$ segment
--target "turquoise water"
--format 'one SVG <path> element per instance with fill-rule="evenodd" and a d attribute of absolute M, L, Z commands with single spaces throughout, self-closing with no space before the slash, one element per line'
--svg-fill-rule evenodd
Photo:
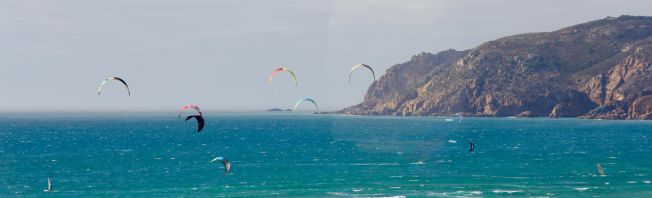
<path fill-rule="evenodd" d="M 435 117 L 375 117 L 278 113 L 247 114 L 243 113 L 223 114 L 206 113 L 206 127 L 202 133 L 196 133 L 196 123 L 178 120 L 174 111 L 170 113 L 0 114 L 0 197 L 16 196 L 91 197 L 122 196 L 179 196 L 204 197 L 305 196 L 309 197 L 354 196 L 376 197 L 380 196 L 489 197 L 511 196 L 518 197 L 652 197 L 652 121 L 617 121 L 554 119 L 464 118 L 451 121 Z M 224 176 L 221 165 L 208 163 L 214 156 L 223 156 L 232 161 L 231 174 Z M 56 192 L 44 193 L 48 177 L 52 178 Z M 596 163 L 601 163 L 606 173 L 604 177 L 597 176 Z M 468 152 L 470 138 L 476 143 L 475 152 Z"/>

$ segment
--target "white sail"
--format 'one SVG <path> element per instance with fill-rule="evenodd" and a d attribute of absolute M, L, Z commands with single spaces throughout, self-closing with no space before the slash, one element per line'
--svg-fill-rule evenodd
<path fill-rule="evenodd" d="M 604 171 L 602 167 L 598 162 L 597 167 L 598 171 L 600 175 L 601 176 L 605 176 L 605 175 Z"/>
<path fill-rule="evenodd" d="M 51 180 L 48 176 L 48 185 L 47 189 L 43 190 L 46 192 L 52 192 L 53 189 L 52 186 Z"/>

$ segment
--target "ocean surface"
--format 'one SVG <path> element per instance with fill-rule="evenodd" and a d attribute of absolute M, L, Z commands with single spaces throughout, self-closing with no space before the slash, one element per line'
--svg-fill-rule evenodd
<path fill-rule="evenodd" d="M 565 119 L 542 119 L 353 116 L 282 113 L 205 113 L 206 127 L 200 134 L 196 132 L 196 122 L 178 119 L 176 113 L 117 113 L 8 113 L 0 114 L 0 197 L 121 197 L 128 196 L 151 197 L 253 197 L 263 196 L 344 197 L 592 197 L 652 197 L 652 121 L 620 121 Z M 231 160 L 232 171 L 226 176 L 220 163 L 207 163 L 217 155 Z M 44 192 L 48 176 L 52 179 L 55 192 Z M 602 165 L 607 176 L 598 176 L 597 163 Z M 469 152 L 469 141 L 475 142 L 475 151 Z"/>

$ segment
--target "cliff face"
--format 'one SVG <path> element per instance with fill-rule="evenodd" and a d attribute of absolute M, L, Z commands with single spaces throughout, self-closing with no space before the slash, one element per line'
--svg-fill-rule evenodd
<path fill-rule="evenodd" d="M 566 28 L 554 32 L 534 33 L 511 36 L 488 42 L 470 50 L 462 51 L 448 50 L 436 54 L 424 53 L 413 56 L 410 61 L 396 65 L 387 70 L 385 75 L 371 85 L 365 96 L 363 103 L 342 110 L 337 113 L 372 115 L 452 115 L 460 113 L 469 116 L 579 117 L 613 119 L 652 119 L 652 17 L 641 17 L 623 16 L 616 18 L 608 18 Z"/>

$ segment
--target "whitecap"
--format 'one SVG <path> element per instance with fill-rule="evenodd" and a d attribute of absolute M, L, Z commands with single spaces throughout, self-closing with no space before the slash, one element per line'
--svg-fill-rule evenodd
<path fill-rule="evenodd" d="M 353 196 L 349 194 L 348 193 L 338 192 L 327 192 L 328 195 L 337 196 Z"/>
<path fill-rule="evenodd" d="M 349 165 L 356 166 L 396 166 L 399 164 L 397 163 L 353 163 Z"/>
<path fill-rule="evenodd" d="M 523 190 L 510 190 L 494 189 L 496 190 L 492 190 L 492 192 L 497 193 L 505 193 L 509 194 L 523 192 Z"/>
<path fill-rule="evenodd" d="M 572 188 L 574 189 L 581 192 L 585 191 L 589 189 L 589 187 L 581 187 L 579 188 Z"/>
<path fill-rule="evenodd" d="M 429 193 L 429 195 L 437 195 L 435 194 L 445 197 L 467 197 L 469 196 L 480 195 L 484 193 L 481 191 L 465 191 L 461 190 L 459 191 L 452 192 L 436 193 Z"/>
<path fill-rule="evenodd" d="M 413 165 L 420 165 L 427 164 L 423 161 L 419 161 L 411 163 Z"/>

